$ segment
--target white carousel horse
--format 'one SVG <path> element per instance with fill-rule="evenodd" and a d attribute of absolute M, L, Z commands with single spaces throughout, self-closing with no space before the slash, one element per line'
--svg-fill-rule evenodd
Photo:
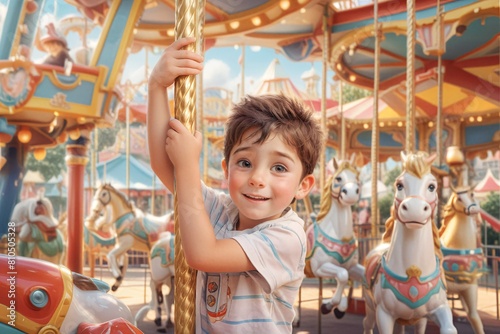
<path fill-rule="evenodd" d="M 87 223 L 87 227 L 90 231 L 95 229 L 95 223 L 100 216 L 102 211 L 109 206 L 110 212 L 106 215 L 107 219 L 113 223 L 116 234 L 116 242 L 114 247 L 108 254 L 108 263 L 113 276 L 115 277 L 115 282 L 112 287 L 112 291 L 116 291 L 120 285 L 125 273 L 124 267 L 120 267 L 119 259 L 130 249 L 142 251 L 149 253 L 153 243 L 158 240 L 160 233 L 167 231 L 172 213 L 159 217 L 144 213 L 131 204 L 124 195 L 109 184 L 103 184 L 97 189 L 92 202 L 91 211 L 91 215 L 86 218 Z"/>
<path fill-rule="evenodd" d="M 58 228 L 59 226 L 58 222 L 53 215 L 53 208 L 49 199 L 44 197 L 40 194 L 37 198 L 29 198 L 16 204 L 12 214 L 11 219 L 16 225 L 18 255 L 22 256 L 35 258 L 51 262 L 55 264 L 64 264 L 65 258 L 65 244 L 62 233 Z"/>
<path fill-rule="evenodd" d="M 122 318 L 135 325 L 135 323 L 129 308 L 122 302 L 112 295 L 107 293 L 109 287 L 105 282 L 87 277 L 71 271 L 63 266 L 24 257 L 16 257 L 14 262 L 6 255 L 0 253 L 0 268 L 10 268 L 15 274 L 6 270 L 0 271 L 0 290 L 5 293 L 0 294 L 0 308 L 5 311 L 0 320 L 0 333 L 76 333 L 81 322 L 102 323 L 118 318 Z M 12 291 L 13 296 L 9 296 L 8 291 Z"/>
<path fill-rule="evenodd" d="M 306 276 L 310 277 L 333 278 L 337 281 L 337 287 L 332 298 L 322 304 L 321 310 L 324 315 L 335 309 L 335 315 L 339 318 L 343 316 L 348 305 L 348 300 L 343 292 L 350 278 L 362 282 L 364 275 L 364 268 L 358 262 L 357 240 L 354 235 L 351 206 L 359 200 L 360 193 L 358 176 L 358 172 L 351 161 L 342 161 L 338 162 L 334 159 L 334 173 L 327 181 L 323 190 L 319 214 L 317 218 L 317 222 L 313 222 L 306 230 L 307 239 Z"/>
<path fill-rule="evenodd" d="M 174 326 L 171 317 L 172 306 L 174 303 L 174 283 L 173 281 L 175 273 L 174 262 L 174 235 L 169 232 L 161 234 L 160 238 L 153 246 L 150 253 L 150 262 L 151 276 L 150 285 L 152 294 L 152 298 L 150 304 L 143 307 L 138 311 L 135 317 L 136 321 L 142 320 L 150 309 L 155 310 L 155 324 L 161 327 L 161 307 L 164 301 L 165 303 L 166 320 L 165 333 L 168 328 Z M 162 291 L 163 284 L 168 287 L 168 293 L 164 299 Z"/>
<path fill-rule="evenodd" d="M 473 190 L 468 186 L 461 186 L 456 188 L 452 188 L 453 192 L 447 203 L 443 208 L 443 222 L 439 232 L 441 240 L 441 248 L 444 256 L 443 265 L 449 293 L 458 293 L 468 318 L 475 333 L 480 334 L 484 333 L 483 326 L 479 315 L 477 311 L 477 292 L 478 286 L 477 279 L 482 274 L 484 256 L 477 237 L 477 218 L 480 208 L 474 197 Z"/>
<path fill-rule="evenodd" d="M 402 326 L 409 324 L 416 324 L 416 332 L 424 334 L 428 317 L 439 325 L 441 334 L 457 333 L 447 299 L 444 278 L 440 263 L 442 257 L 437 229 L 433 219 L 438 198 L 437 193 L 437 181 L 431 173 L 431 165 L 435 155 L 429 157 L 425 152 L 407 154 L 401 153 L 403 168 L 403 173 L 395 180 L 395 198 L 390 218 L 386 222 L 386 231 L 383 237 L 383 244 L 370 251 L 365 260 L 367 286 L 364 286 L 366 313 L 363 323 L 365 334 L 371 334 L 376 321 L 379 333 L 393 333 L 395 324 Z"/>

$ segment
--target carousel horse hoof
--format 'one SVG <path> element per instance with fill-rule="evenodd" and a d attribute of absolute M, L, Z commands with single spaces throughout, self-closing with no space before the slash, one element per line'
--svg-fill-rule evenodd
<path fill-rule="evenodd" d="M 339 319 L 343 318 L 346 312 L 342 311 L 341 311 L 337 308 L 336 307 L 333 311 L 334 314 L 337 319 Z"/>
<path fill-rule="evenodd" d="M 299 328 L 300 326 L 300 320 L 298 321 L 294 323 L 293 324 L 294 329 L 295 328 Z"/>
<path fill-rule="evenodd" d="M 330 313 L 331 312 L 333 307 L 331 303 L 325 303 L 321 305 L 321 313 L 325 315 L 326 314 Z"/>
<path fill-rule="evenodd" d="M 162 318 L 158 317 L 154 319 L 154 324 L 155 322 L 156 326 L 161 326 L 161 319 Z"/>
<path fill-rule="evenodd" d="M 337 308 L 339 311 L 344 312 L 347 310 L 348 306 L 348 300 L 344 295 L 341 300 Z"/>
<path fill-rule="evenodd" d="M 116 278 L 116 282 L 113 285 L 111 289 L 114 293 L 115 290 L 116 292 L 119 287 L 123 278 L 121 277 L 123 276 L 118 276 L 120 277 Z"/>
<path fill-rule="evenodd" d="M 156 330 L 158 331 L 156 332 L 163 333 L 167 333 L 167 329 L 165 328 L 160 328 Z"/>
<path fill-rule="evenodd" d="M 166 322 L 166 328 L 170 328 L 174 327 L 174 324 L 173 323 L 169 318 Z"/>

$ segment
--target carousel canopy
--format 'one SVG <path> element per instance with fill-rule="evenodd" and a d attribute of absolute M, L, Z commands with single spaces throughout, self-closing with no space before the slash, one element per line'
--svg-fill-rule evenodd
<path fill-rule="evenodd" d="M 130 164 L 130 190 L 149 191 L 153 189 L 158 190 L 165 190 L 165 188 L 159 179 L 155 177 L 149 164 L 141 161 L 131 155 L 129 158 Z M 116 189 L 123 190 L 127 190 L 126 177 L 127 159 L 125 155 L 119 155 L 114 158 L 97 164 L 97 176 L 101 183 L 111 183 Z"/>
<path fill-rule="evenodd" d="M 500 180 L 494 177 L 490 169 L 488 169 L 486 174 L 484 178 L 475 186 L 474 191 L 479 193 L 488 192 L 500 191 Z"/>

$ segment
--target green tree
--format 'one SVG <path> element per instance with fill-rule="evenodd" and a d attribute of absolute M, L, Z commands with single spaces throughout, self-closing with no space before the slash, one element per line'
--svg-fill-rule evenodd
<path fill-rule="evenodd" d="M 500 194 L 498 193 L 490 192 L 487 196 L 486 200 L 481 204 L 481 208 L 488 213 L 494 217 L 500 220 Z M 493 245 L 498 244 L 500 238 L 499 233 L 495 231 L 492 227 L 488 226 L 486 230 L 486 241 L 487 245 Z M 481 230 L 483 234 L 481 239 L 484 243 L 484 229 Z M 488 251 L 488 255 L 492 255 L 492 250 Z"/>
<path fill-rule="evenodd" d="M 44 177 L 46 181 L 55 176 L 61 175 L 62 171 L 67 171 L 65 160 L 66 152 L 66 144 L 61 144 L 55 147 L 46 149 L 47 153 L 45 159 L 39 161 L 35 159 L 32 152 L 29 153 L 27 158 L 26 165 L 26 170 L 39 171 Z M 114 127 L 104 128 L 98 128 L 98 151 L 101 151 L 115 144 L 118 132 L 125 127 L 123 123 L 117 121 Z M 86 168 L 87 172 L 90 172 L 90 164 L 87 164 Z M 93 139 L 93 135 L 91 135 L 91 139 Z"/>
<path fill-rule="evenodd" d="M 481 203 L 481 205 L 482 209 L 491 215 L 498 219 L 500 219 L 500 194 L 498 193 L 490 192 L 487 196 L 485 202 Z"/>
<path fill-rule="evenodd" d="M 46 156 L 44 160 L 39 161 L 35 159 L 32 152 L 29 153 L 27 158 L 26 165 L 26 170 L 38 171 L 42 174 L 46 181 L 55 176 L 61 175 L 62 171 L 66 171 L 65 154 L 66 156 L 65 144 L 61 144 L 55 147 L 46 149 Z"/>
<path fill-rule="evenodd" d="M 394 183 L 396 179 L 401 173 L 402 171 L 400 166 L 396 166 L 385 174 L 383 183 L 392 190 Z"/>
<path fill-rule="evenodd" d="M 119 131 L 125 127 L 125 124 L 122 122 L 116 121 L 114 127 L 98 128 L 98 146 L 97 150 L 100 151 L 104 150 L 105 148 L 113 146 L 115 144 L 117 136 Z"/>
<path fill-rule="evenodd" d="M 372 92 L 364 89 L 359 88 L 355 86 L 347 84 L 343 84 L 343 104 L 348 103 L 372 95 Z"/>
<path fill-rule="evenodd" d="M 392 205 L 393 205 L 394 200 L 394 196 L 391 192 L 378 200 L 378 204 L 380 215 L 380 221 L 379 223 L 383 225 L 390 216 L 391 215 L 390 210 Z"/>

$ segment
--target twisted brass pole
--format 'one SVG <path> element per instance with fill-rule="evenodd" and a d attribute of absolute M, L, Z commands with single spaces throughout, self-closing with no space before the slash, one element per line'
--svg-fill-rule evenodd
<path fill-rule="evenodd" d="M 436 144 L 437 162 L 440 167 L 442 163 L 442 156 L 443 152 L 442 147 L 443 146 L 442 139 L 443 121 L 442 114 L 443 80 L 442 57 L 444 50 L 443 44 L 444 36 L 443 37 L 444 31 L 442 21 L 443 9 L 440 4 L 440 0 L 437 0 L 437 16 L 438 34 L 437 38 L 438 48 L 438 62 L 437 66 L 438 70 L 438 74 L 437 83 L 438 87 L 437 98 L 438 102 L 437 107 L 436 135 Z"/>
<path fill-rule="evenodd" d="M 415 65 L 415 34 L 416 30 L 415 13 L 415 7 L 414 0 L 407 0 L 407 60 L 406 83 L 406 143 L 405 148 L 407 153 L 410 153 L 414 151 L 414 136 L 415 128 L 414 130 L 415 116 L 415 101 L 414 97 L 415 85 L 414 79 Z"/>
<path fill-rule="evenodd" d="M 178 211 L 178 206 L 177 197 L 175 193 L 174 206 L 175 228 L 175 319 L 176 322 L 175 329 L 175 334 L 192 334 L 195 330 L 195 304 L 196 272 L 187 265 L 182 247 L 180 230 L 178 220 L 178 215 L 183 213 Z M 196 81 L 194 76 L 185 76 L 183 77 L 178 77 L 175 82 L 175 94 L 174 98 L 175 108 L 175 117 L 194 133 L 196 125 Z M 200 40 L 201 29 L 198 27 L 203 23 L 198 21 L 199 9 L 200 1 L 194 0 L 175 0 L 175 39 L 186 37 L 193 36 Z M 201 51 L 195 49 L 199 44 L 194 45 L 192 44 L 186 47 L 192 51 Z"/>
<path fill-rule="evenodd" d="M 374 64 L 374 89 L 373 106 L 371 148 L 371 164 L 372 168 L 371 185 L 371 225 L 372 237 L 376 237 L 378 233 L 378 195 L 377 190 L 378 182 L 378 155 L 379 149 L 378 145 L 379 139 L 379 123 L 378 112 L 379 106 L 378 102 L 379 98 L 379 74 L 380 66 L 379 62 L 380 52 L 380 48 L 381 30 L 378 21 L 378 0 L 374 0 L 374 33 L 375 37 Z"/>
<path fill-rule="evenodd" d="M 344 108 L 343 95 L 343 82 L 341 79 L 339 82 L 339 103 L 338 107 L 339 107 L 340 118 L 341 124 L 340 123 L 341 129 L 340 136 L 341 140 L 340 151 L 340 159 L 345 160 L 347 159 L 346 146 L 346 124 L 345 120 L 343 106 Z"/>
<path fill-rule="evenodd" d="M 322 29 L 323 27 L 323 40 L 322 63 L 322 72 L 321 95 L 321 127 L 325 137 L 324 139 L 325 145 L 328 137 L 328 132 L 326 118 L 326 91 L 328 58 L 329 48 L 329 40 L 328 17 L 328 5 L 326 5 L 324 12 Z M 320 179 L 319 186 L 322 190 L 325 184 L 326 170 L 326 144 L 320 155 Z"/>

